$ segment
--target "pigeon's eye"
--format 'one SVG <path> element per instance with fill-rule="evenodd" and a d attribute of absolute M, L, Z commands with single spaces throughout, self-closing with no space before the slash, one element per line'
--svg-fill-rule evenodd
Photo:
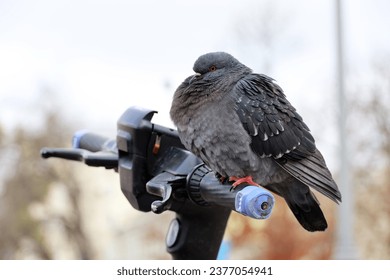
<path fill-rule="evenodd" d="M 213 65 L 209 67 L 209 71 L 212 72 L 217 70 L 217 67 L 214 65 Z"/>

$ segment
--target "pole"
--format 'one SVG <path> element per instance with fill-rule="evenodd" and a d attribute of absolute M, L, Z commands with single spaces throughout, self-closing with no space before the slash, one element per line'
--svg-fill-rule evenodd
<path fill-rule="evenodd" d="M 336 242 L 333 257 L 335 259 L 357 259 L 356 249 L 354 243 L 354 236 L 353 232 L 354 224 L 354 196 L 351 187 L 351 176 L 348 155 L 348 145 L 347 124 L 347 116 L 348 116 L 346 103 L 345 88 L 344 50 L 342 12 L 342 5 L 341 0 L 335 0 L 336 26 L 336 57 L 337 61 L 336 65 L 337 81 L 337 91 L 339 106 L 339 114 L 338 119 L 339 123 L 339 150 L 340 172 L 340 179 L 339 183 L 343 201 L 339 207 L 337 223 Z"/>

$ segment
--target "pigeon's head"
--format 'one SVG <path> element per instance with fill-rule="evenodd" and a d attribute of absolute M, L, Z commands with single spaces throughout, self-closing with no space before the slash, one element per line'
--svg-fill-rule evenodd
<path fill-rule="evenodd" d="M 243 77 L 252 71 L 229 54 L 224 52 L 212 52 L 200 56 L 196 61 L 193 68 L 196 74 L 189 77 L 184 80 L 175 92 L 170 113 L 172 119 L 176 125 L 187 122 L 191 117 L 191 115 L 197 113 L 204 106 L 211 103 L 220 101 L 224 95 L 228 94 L 238 81 Z"/>
<path fill-rule="evenodd" d="M 223 79 L 227 76 L 239 76 L 251 70 L 241 63 L 231 55 L 227 53 L 223 52 L 212 52 L 203 55 L 198 58 L 194 64 L 193 69 L 196 73 L 193 77 L 193 82 L 195 79 L 199 80 L 203 80 L 209 82 L 213 82 L 218 80 Z"/>
<path fill-rule="evenodd" d="M 241 65 L 241 63 L 231 55 L 227 53 L 223 52 L 214 52 L 208 53 L 203 55 L 198 58 L 194 64 L 193 71 L 201 75 L 202 75 L 220 70 L 224 70 L 228 68 L 234 68 L 238 65 Z"/>

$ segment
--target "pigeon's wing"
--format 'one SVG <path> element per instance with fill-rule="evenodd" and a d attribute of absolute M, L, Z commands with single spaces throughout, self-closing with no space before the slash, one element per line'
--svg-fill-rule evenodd
<path fill-rule="evenodd" d="M 264 75 L 252 74 L 240 80 L 234 89 L 235 99 L 235 109 L 244 127 L 252 137 L 252 149 L 261 157 L 273 157 L 276 159 L 282 158 L 294 160 L 298 160 L 306 157 L 314 152 L 316 148 L 314 139 L 310 133 L 308 128 L 293 106 L 289 103 L 280 87 L 270 78 Z"/>
<path fill-rule="evenodd" d="M 295 109 L 286 98 L 281 88 L 270 78 L 264 75 L 254 74 L 250 74 L 239 81 L 233 90 L 233 94 L 235 101 L 235 109 L 245 129 L 252 138 L 251 148 L 261 157 L 273 157 L 279 165 L 298 180 L 315 189 L 337 202 L 341 197 L 336 184 L 332 178 L 331 174 L 328 169 L 322 156 L 316 148 L 314 139 L 310 133 L 309 129 Z"/>

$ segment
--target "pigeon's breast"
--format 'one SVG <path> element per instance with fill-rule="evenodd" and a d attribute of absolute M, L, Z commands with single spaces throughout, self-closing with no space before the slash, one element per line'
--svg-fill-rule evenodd
<path fill-rule="evenodd" d="M 250 147 L 251 139 L 243 127 L 233 108 L 227 103 L 222 102 L 216 105 L 207 107 L 200 110 L 194 114 L 185 127 L 185 129 L 178 127 L 180 137 L 185 147 L 203 160 L 210 168 L 224 176 L 235 176 L 242 177 L 254 172 L 258 169 L 259 159 L 254 153 Z"/>

